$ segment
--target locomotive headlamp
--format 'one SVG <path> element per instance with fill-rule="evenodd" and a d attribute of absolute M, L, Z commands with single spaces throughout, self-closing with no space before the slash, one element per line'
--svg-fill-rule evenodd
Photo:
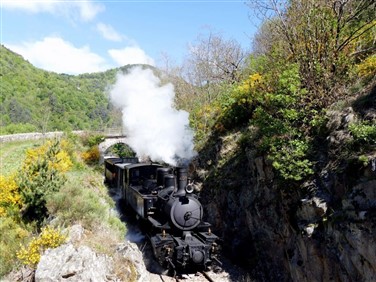
<path fill-rule="evenodd" d="M 186 193 L 193 193 L 194 189 L 194 188 L 192 184 L 188 184 L 185 188 Z"/>

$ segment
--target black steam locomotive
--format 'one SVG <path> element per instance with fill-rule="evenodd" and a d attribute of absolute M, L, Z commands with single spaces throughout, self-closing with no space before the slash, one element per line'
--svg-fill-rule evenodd
<path fill-rule="evenodd" d="M 174 168 L 152 163 L 140 163 L 137 158 L 108 158 L 104 160 L 105 168 L 105 182 L 110 186 L 120 189 L 121 195 L 125 202 L 147 226 L 147 235 L 151 243 L 154 255 L 157 260 L 164 268 L 172 270 L 205 269 L 214 264 L 221 264 L 217 258 L 218 248 L 217 242 L 218 237 L 211 232 L 209 223 L 203 221 L 203 208 L 194 192 L 193 185 L 189 182 L 187 168 L 181 167 Z"/>

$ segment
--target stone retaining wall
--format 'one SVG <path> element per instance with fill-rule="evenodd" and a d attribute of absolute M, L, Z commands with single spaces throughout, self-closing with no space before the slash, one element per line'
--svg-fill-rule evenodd
<path fill-rule="evenodd" d="M 23 133 L 8 135 L 4 135 L 0 136 L 0 143 L 12 142 L 13 141 L 34 140 L 45 139 L 49 139 L 59 137 L 60 137 L 65 133 L 62 131 L 55 131 L 57 132 L 37 133 L 39 132 L 29 133 Z M 83 135 L 84 131 L 73 131 L 72 133 L 79 135 Z"/>

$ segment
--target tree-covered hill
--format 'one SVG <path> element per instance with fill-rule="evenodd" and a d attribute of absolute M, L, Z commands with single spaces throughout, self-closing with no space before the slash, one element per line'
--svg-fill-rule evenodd
<path fill-rule="evenodd" d="M 22 132 L 66 130 L 99 130 L 109 127 L 119 127 L 120 116 L 110 103 L 106 91 L 115 80 L 116 74 L 120 71 L 126 72 L 133 65 L 128 65 L 121 68 L 111 69 L 105 72 L 84 74 L 76 76 L 45 71 L 35 67 L 22 57 L 1 45 L 0 70 L 1 82 L 0 127 L 2 135 Z"/>

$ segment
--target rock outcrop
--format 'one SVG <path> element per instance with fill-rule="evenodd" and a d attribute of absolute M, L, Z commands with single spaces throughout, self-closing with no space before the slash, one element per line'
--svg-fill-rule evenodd
<path fill-rule="evenodd" d="M 71 242 L 54 249 L 47 250 L 42 256 L 35 273 L 35 281 L 45 282 L 50 281 L 115 281 L 116 277 L 112 275 L 113 269 L 113 262 L 110 257 L 96 254 L 93 250 L 86 246 L 75 247 Z"/>
<path fill-rule="evenodd" d="M 247 269 L 254 281 L 376 281 L 376 151 L 367 151 L 368 164 L 366 166 L 355 158 L 339 163 L 332 163 L 333 156 L 339 154 L 351 136 L 348 129 L 349 122 L 353 122 L 356 117 L 353 109 L 349 107 L 344 111 L 330 114 L 328 126 L 329 133 L 321 152 L 317 156 L 318 163 L 315 175 L 299 187 L 289 187 L 287 182 L 277 182 L 270 162 L 266 156 L 256 155 L 254 151 L 238 152 L 236 146 L 236 133 L 231 137 L 221 137 L 215 145 L 211 144 L 195 165 L 199 172 L 196 181 L 201 181 L 201 200 L 205 208 L 207 220 L 213 224 L 214 232 L 221 236 L 225 253 Z M 232 155 L 227 149 L 232 146 Z"/>
<path fill-rule="evenodd" d="M 35 272 L 35 282 L 62 281 L 122 281 L 126 279 L 130 281 L 137 281 L 141 282 L 148 281 L 152 281 L 143 261 L 141 252 L 135 244 L 128 241 L 117 245 L 113 256 L 96 253 L 93 249 L 83 244 L 81 240 L 85 237 L 83 228 L 79 225 L 73 225 L 69 231 L 69 242 L 54 249 L 48 249 L 42 256 Z M 116 257 L 122 259 L 121 263 L 121 269 L 116 269 L 120 263 L 116 263 Z"/>

